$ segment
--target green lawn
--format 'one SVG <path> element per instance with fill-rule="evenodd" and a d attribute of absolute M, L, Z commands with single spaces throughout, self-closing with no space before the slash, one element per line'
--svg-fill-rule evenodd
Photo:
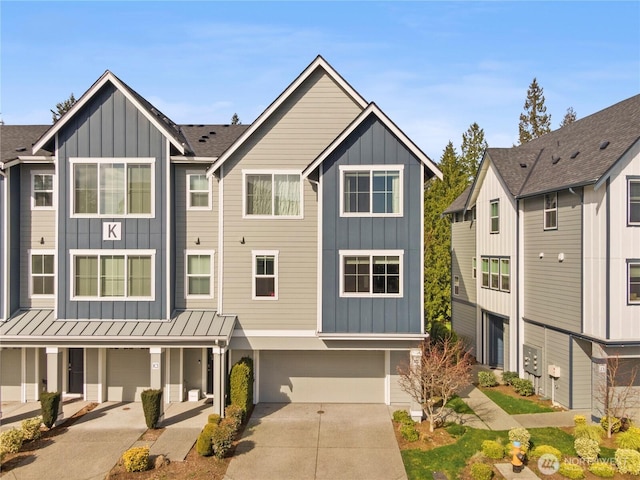
<path fill-rule="evenodd" d="M 476 414 L 461 398 L 456 395 L 447 402 L 446 406 L 450 408 L 455 412 L 459 414 Z"/>
<path fill-rule="evenodd" d="M 542 413 L 549 412 L 555 411 L 551 407 L 542 406 L 529 400 L 512 397 L 490 388 L 484 388 L 480 390 L 495 403 L 503 409 L 507 413 L 511 415 L 518 414 Z"/>

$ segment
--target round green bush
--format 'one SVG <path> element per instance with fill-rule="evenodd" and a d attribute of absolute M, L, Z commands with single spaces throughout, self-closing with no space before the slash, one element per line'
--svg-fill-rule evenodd
<path fill-rule="evenodd" d="M 609 416 L 605 416 L 600 419 L 600 424 L 605 431 L 608 431 L 609 421 L 611 421 L 611 432 L 613 433 L 617 433 L 620 429 L 621 425 L 621 421 L 617 418 L 612 416 L 608 417 Z"/>
<path fill-rule="evenodd" d="M 406 424 L 411 423 L 413 422 L 411 418 L 409 413 L 405 410 L 397 410 L 393 412 L 393 421 L 403 424 L 408 423 Z"/>
<path fill-rule="evenodd" d="M 467 430 L 465 426 L 459 424 L 453 423 L 447 427 L 446 430 L 449 434 L 455 437 L 459 437 L 463 435 Z"/>
<path fill-rule="evenodd" d="M 508 433 L 508 437 L 511 443 L 516 441 L 520 442 L 522 452 L 528 452 L 530 447 L 530 434 L 526 428 L 522 427 L 517 427 L 512 429 Z"/>
<path fill-rule="evenodd" d="M 576 438 L 574 442 L 574 449 L 580 458 L 588 462 L 593 462 L 597 459 L 600 452 L 600 448 L 597 440 L 585 437 Z"/>
<path fill-rule="evenodd" d="M 147 471 L 149 464 L 149 447 L 132 447 L 123 454 L 123 462 L 126 472 L 138 472 Z"/>
<path fill-rule="evenodd" d="M 640 475 L 640 452 L 635 450 L 619 448 L 615 453 L 615 460 L 619 471 L 624 474 L 628 473 L 634 475 Z"/>
<path fill-rule="evenodd" d="M 42 423 L 42 417 L 38 416 L 33 418 L 23 420 L 21 423 L 21 429 L 23 434 L 24 440 L 38 440 L 41 436 L 41 432 L 40 428 Z"/>
<path fill-rule="evenodd" d="M 403 438 L 409 442 L 414 442 L 419 440 L 419 433 L 414 425 L 403 424 L 400 428 L 400 432 Z"/>
<path fill-rule="evenodd" d="M 531 451 L 530 456 L 532 458 L 539 458 L 545 454 L 550 454 L 555 456 L 558 460 L 562 459 L 562 454 L 560 450 L 556 448 L 549 445 L 538 445 Z"/>
<path fill-rule="evenodd" d="M 498 384 L 495 374 L 491 371 L 479 371 L 478 374 L 478 382 L 481 387 L 492 387 Z"/>
<path fill-rule="evenodd" d="M 519 379 L 514 379 L 512 384 L 514 389 L 519 395 L 524 396 L 530 396 L 534 394 L 534 389 L 533 384 L 530 380 L 526 379 L 522 379 L 518 378 Z"/>
<path fill-rule="evenodd" d="M 492 440 L 486 440 L 482 442 L 481 447 L 483 455 L 488 458 L 495 459 L 502 459 L 504 456 L 504 449 L 502 445 L 496 441 Z"/>
<path fill-rule="evenodd" d="M 199 435 L 196 444 L 196 449 L 198 454 L 202 456 L 210 456 L 213 454 L 212 437 L 214 431 L 218 426 L 217 424 L 207 423 Z"/>
<path fill-rule="evenodd" d="M 518 372 L 508 371 L 502 373 L 502 380 L 504 384 L 509 386 L 513 385 L 514 380 L 519 378 Z"/>
<path fill-rule="evenodd" d="M 574 428 L 573 434 L 575 438 L 587 438 L 599 441 L 602 439 L 606 432 L 604 430 L 600 425 L 585 425 L 580 424 L 575 427 Z"/>
<path fill-rule="evenodd" d="M 615 475 L 615 468 L 611 464 L 604 462 L 594 462 L 587 468 L 591 473 L 599 477 L 604 478 L 613 478 Z"/>
<path fill-rule="evenodd" d="M 558 472 L 561 475 L 570 479 L 581 479 L 585 477 L 584 470 L 580 465 L 569 463 L 561 463 Z"/>
<path fill-rule="evenodd" d="M 474 480 L 490 480 L 494 475 L 492 467 L 490 465 L 483 463 L 474 463 L 471 467 L 471 475 Z"/>
<path fill-rule="evenodd" d="M 577 426 L 582 425 L 586 425 L 586 417 L 583 415 L 574 415 L 573 419 L 574 421 L 574 425 Z"/>
<path fill-rule="evenodd" d="M 0 433 L 0 451 L 2 454 L 9 453 L 17 453 L 20 449 L 22 445 L 24 439 L 22 430 L 15 428 L 10 429 Z"/>
<path fill-rule="evenodd" d="M 618 446 L 621 448 L 636 450 L 640 450 L 640 428 L 638 427 L 630 426 L 627 431 L 621 432 L 616 436 L 615 440 Z"/>
<path fill-rule="evenodd" d="M 220 459 L 224 458 L 227 452 L 231 448 L 236 432 L 234 419 L 229 418 L 225 418 L 214 428 L 211 437 L 211 441 L 214 455 Z"/>
<path fill-rule="evenodd" d="M 221 416 L 217 414 L 209 414 L 207 419 L 208 421 L 208 423 L 219 424 L 221 420 Z"/>

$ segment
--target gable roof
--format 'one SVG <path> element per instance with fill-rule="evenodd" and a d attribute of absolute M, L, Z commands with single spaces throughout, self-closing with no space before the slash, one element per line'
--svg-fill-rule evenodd
<path fill-rule="evenodd" d="M 360 114 L 335 140 L 310 164 L 303 170 L 302 176 L 306 177 L 319 167 L 334 150 L 360 125 L 370 116 L 374 116 L 405 145 L 418 160 L 435 175 L 442 180 L 442 173 L 431 159 L 411 141 L 379 108 L 376 104 L 372 102 Z"/>
<path fill-rule="evenodd" d="M 235 142 L 251 125 L 230 125 L 226 124 L 208 125 L 196 125 L 190 124 L 179 126 L 180 130 L 187 140 L 192 155 L 196 157 L 208 158 L 210 163 L 212 159 L 216 159 Z"/>
<path fill-rule="evenodd" d="M 368 105 L 362 96 L 349 85 L 344 78 L 319 55 L 271 104 L 270 104 L 230 148 L 225 151 L 207 171 L 207 175 L 211 175 L 236 151 L 243 145 L 245 141 L 253 135 L 271 116 L 298 88 L 303 83 L 318 69 L 322 69 L 357 103 L 364 109 Z"/>
<path fill-rule="evenodd" d="M 110 83 L 122 93 L 130 101 L 134 104 L 153 125 L 165 135 L 180 153 L 184 154 L 188 152 L 188 142 L 177 125 L 145 99 L 107 69 L 104 74 L 83 94 L 73 106 L 36 141 L 33 147 L 33 152 L 46 147 L 54 138 L 56 133 L 74 117 L 83 107 L 105 84 Z"/>
<path fill-rule="evenodd" d="M 464 211 L 466 207 L 467 201 L 471 192 L 472 184 L 469 184 L 465 189 L 447 208 L 442 214 L 449 214 Z"/>

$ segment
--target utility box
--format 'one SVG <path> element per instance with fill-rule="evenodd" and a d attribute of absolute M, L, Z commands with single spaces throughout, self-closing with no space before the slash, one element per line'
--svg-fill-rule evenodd
<path fill-rule="evenodd" d="M 188 401 L 191 402 L 196 402 L 200 400 L 200 390 L 198 389 L 193 389 L 188 391 Z"/>
<path fill-rule="evenodd" d="M 559 378 L 561 375 L 561 369 L 559 366 L 555 365 L 548 365 L 548 375 L 555 378 Z"/>
<path fill-rule="evenodd" d="M 524 371 L 528 373 L 538 377 L 542 376 L 542 370 L 541 366 L 542 360 L 542 354 L 541 349 L 533 346 L 527 345 L 523 345 L 523 363 Z"/>

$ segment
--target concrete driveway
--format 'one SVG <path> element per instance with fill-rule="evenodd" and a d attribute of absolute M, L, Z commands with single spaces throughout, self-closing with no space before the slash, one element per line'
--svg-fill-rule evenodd
<path fill-rule="evenodd" d="M 393 429 L 389 407 L 384 405 L 364 404 L 257 404 L 226 472 L 226 480 L 341 480 L 394 480 L 407 478 Z"/>

